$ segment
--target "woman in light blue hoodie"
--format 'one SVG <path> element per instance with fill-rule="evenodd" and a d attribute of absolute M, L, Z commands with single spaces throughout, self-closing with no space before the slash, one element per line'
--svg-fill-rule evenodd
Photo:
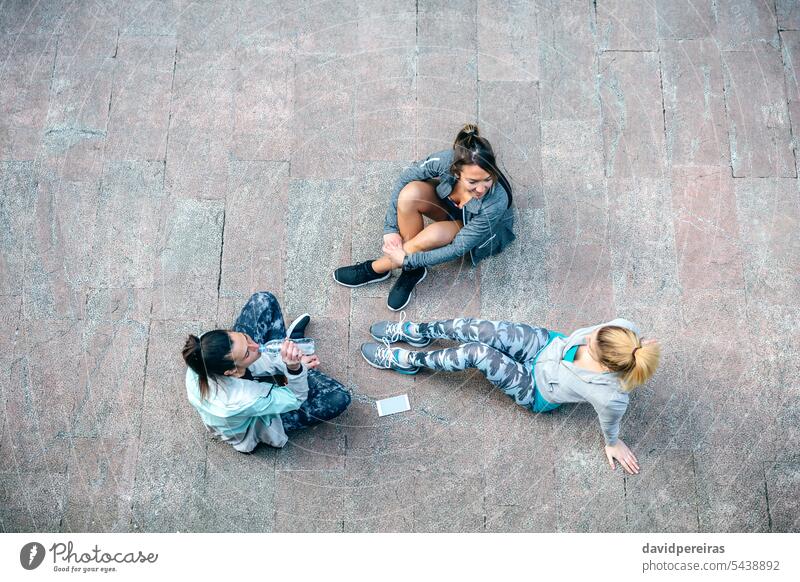
<path fill-rule="evenodd" d="M 660 356 L 660 345 L 654 340 L 643 340 L 636 325 L 624 319 L 617 319 L 601 324 L 576 330 L 569 336 L 526 324 L 465 318 L 423 323 L 381 321 L 371 327 L 371 336 L 382 343 L 364 343 L 361 348 L 362 355 L 372 366 L 413 375 L 423 368 L 450 372 L 476 368 L 519 404 L 535 412 L 547 412 L 565 403 L 589 402 L 596 410 L 606 444 L 605 451 L 612 469 L 616 458 L 628 473 L 638 473 L 639 467 L 635 456 L 619 437 L 620 422 L 628 406 L 630 391 L 648 380 L 656 370 Z M 458 347 L 427 352 L 394 348 L 389 344 L 402 341 L 418 349 L 439 338 L 464 342 Z"/>
<path fill-rule="evenodd" d="M 269 292 L 260 292 L 252 295 L 231 330 L 215 330 L 187 338 L 182 354 L 187 365 L 186 380 L 187 397 L 211 433 L 241 452 L 251 452 L 260 442 L 275 447 L 283 447 L 289 439 L 286 433 L 333 419 L 344 411 L 351 402 L 350 394 L 342 384 L 316 370 L 320 363 L 317 355 L 304 355 L 291 339 L 300 337 L 310 318 L 307 313 L 295 320 L 286 330 L 278 300 Z M 285 340 L 280 347 L 280 353 L 260 352 L 260 345 L 272 340 Z"/>

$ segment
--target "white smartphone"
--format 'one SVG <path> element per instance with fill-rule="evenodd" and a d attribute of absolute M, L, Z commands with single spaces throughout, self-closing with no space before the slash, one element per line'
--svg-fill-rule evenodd
<path fill-rule="evenodd" d="M 407 411 L 411 409 L 407 393 L 402 395 L 376 401 L 377 408 L 379 416 L 384 416 Z"/>

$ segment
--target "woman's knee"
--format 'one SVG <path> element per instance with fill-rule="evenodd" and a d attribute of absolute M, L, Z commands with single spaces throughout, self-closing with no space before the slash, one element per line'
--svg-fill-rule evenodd
<path fill-rule="evenodd" d="M 427 183 L 420 181 L 413 181 L 404 186 L 400 193 L 398 199 L 398 211 L 405 212 L 419 210 L 421 203 L 427 201 L 429 191 L 432 187 Z"/>
<path fill-rule="evenodd" d="M 352 398 L 348 390 L 342 388 L 338 388 L 325 395 L 323 410 L 323 420 L 330 420 L 340 415 L 350 406 Z"/>
<path fill-rule="evenodd" d="M 472 366 L 473 366 L 480 361 L 486 356 L 488 350 L 493 349 L 485 344 L 478 341 L 468 342 L 469 343 L 462 344 L 461 348 L 466 358 L 467 363 Z"/>
<path fill-rule="evenodd" d="M 258 304 L 278 304 L 278 300 L 273 293 L 266 291 L 260 291 L 252 294 L 248 302 L 252 302 Z"/>

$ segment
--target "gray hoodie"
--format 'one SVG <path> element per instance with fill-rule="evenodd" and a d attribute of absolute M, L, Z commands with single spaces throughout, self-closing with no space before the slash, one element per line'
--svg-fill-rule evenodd
<path fill-rule="evenodd" d="M 596 329 L 606 326 L 618 326 L 632 331 L 639 337 L 639 328 L 633 323 L 620 317 L 606 323 L 579 329 L 567 337 L 559 337 L 552 340 L 539 354 L 534 370 L 535 384 L 541 395 L 548 401 L 555 404 L 566 403 L 589 402 L 595 408 L 607 445 L 614 445 L 618 439 L 620 423 L 629 403 L 629 395 L 621 391 L 618 376 L 614 373 L 599 373 L 584 369 L 563 360 L 565 353 L 571 348 L 577 345 L 586 345 L 585 336 L 591 335 Z"/>
<path fill-rule="evenodd" d="M 462 217 L 463 227 L 450 244 L 439 248 L 407 255 L 402 266 L 405 271 L 424 266 L 430 266 L 450 261 L 469 253 L 473 265 L 477 265 L 482 259 L 500 252 L 516 238 L 513 232 L 513 207 L 509 206 L 510 199 L 502 185 L 496 181 L 491 188 L 480 200 L 472 199 L 462 209 Z M 432 154 L 423 162 L 414 164 L 405 169 L 395 184 L 391 196 L 391 202 L 386 214 L 384 229 L 384 234 L 400 232 L 397 222 L 397 204 L 400 192 L 409 182 L 439 179 L 436 192 L 440 200 L 449 197 L 457 180 L 449 171 L 454 158 L 454 151 L 450 149 Z"/>

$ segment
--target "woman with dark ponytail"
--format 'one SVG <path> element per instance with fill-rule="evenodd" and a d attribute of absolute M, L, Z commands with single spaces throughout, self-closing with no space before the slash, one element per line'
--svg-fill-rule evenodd
<path fill-rule="evenodd" d="M 241 452 L 250 452 L 261 442 L 276 447 L 283 447 L 289 439 L 285 433 L 333 419 L 344 411 L 351 402 L 349 391 L 337 381 L 317 371 L 320 361 L 315 354 L 305 355 L 292 340 L 301 338 L 311 316 L 303 314 L 286 329 L 278 301 L 270 292 L 259 292 L 251 296 L 231 330 L 212 330 L 198 336 L 189 335 L 181 353 L 187 366 L 186 383 L 188 400 L 197 410 L 208 430 Z M 260 346 L 272 340 L 283 340 L 278 354 L 267 350 L 261 353 Z"/>
<path fill-rule="evenodd" d="M 337 269 L 333 277 L 340 285 L 358 287 L 390 278 L 392 269 L 399 268 L 403 271 L 389 294 L 387 303 L 390 310 L 397 311 L 407 306 L 414 287 L 426 277 L 428 267 L 469 255 L 472 265 L 477 265 L 482 259 L 500 252 L 515 238 L 513 231 L 512 191 L 508 180 L 498 166 L 490 143 L 480 136 L 478 126 L 467 124 L 458 133 L 452 149 L 432 154 L 423 162 L 412 165 L 402 173 L 392 192 L 391 203 L 385 218 L 382 254 L 379 258 Z M 425 227 L 423 217 L 433 219 L 433 223 Z"/>

